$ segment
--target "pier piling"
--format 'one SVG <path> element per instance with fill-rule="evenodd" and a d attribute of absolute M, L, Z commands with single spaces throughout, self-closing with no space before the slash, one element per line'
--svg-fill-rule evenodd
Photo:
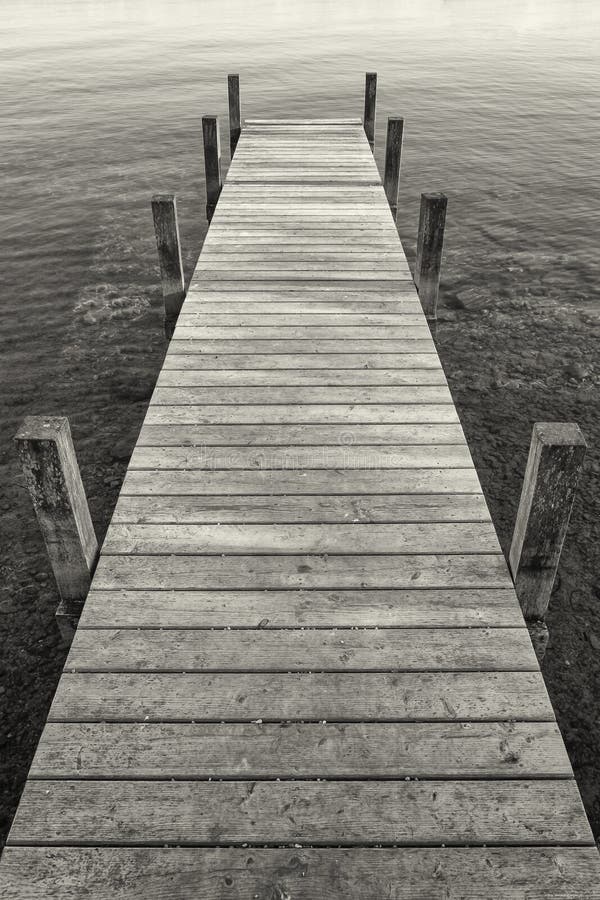
<path fill-rule="evenodd" d="M 207 198 L 206 211 L 207 221 L 211 221 L 222 189 L 221 156 L 219 125 L 218 118 L 214 116 L 204 116 L 202 120 L 206 182 L 206 194 Z"/>
<path fill-rule="evenodd" d="M 171 338 L 185 295 L 185 287 L 177 217 L 176 198 L 174 194 L 153 195 L 152 202 L 152 208 L 155 232 L 159 261 L 165 314 L 164 325 L 167 338 Z"/>
<path fill-rule="evenodd" d="M 376 100 L 377 78 L 377 73 L 373 72 L 367 72 L 365 80 L 364 120 L 364 129 L 372 151 L 374 150 L 375 134 Z"/>
<path fill-rule="evenodd" d="M 57 613 L 57 621 L 64 638 L 70 637 L 72 629 L 64 626 L 65 620 L 80 611 L 88 592 L 98 555 L 98 545 L 73 445 L 69 423 L 66 417 L 29 416 L 23 422 L 15 438 L 26 482 L 45 543 L 62 602 Z"/>
<path fill-rule="evenodd" d="M 418 234 L 415 272 L 414 279 L 424 313 L 429 320 L 435 321 L 437 317 L 437 308 L 447 203 L 447 197 L 442 193 L 422 193 Z"/>
<path fill-rule="evenodd" d="M 586 451 L 585 439 L 576 423 L 535 423 L 533 430 L 529 454 L 509 557 L 509 563 L 524 616 L 528 623 L 544 623 L 569 521 L 577 484 Z"/>
<path fill-rule="evenodd" d="M 387 127 L 384 179 L 384 189 L 394 218 L 396 218 L 397 212 L 398 195 L 401 159 L 404 122 L 403 118 L 389 117 Z"/>
<path fill-rule="evenodd" d="M 241 132 L 241 111 L 239 74 L 229 74 L 228 79 L 229 122 L 230 136 L 230 153 L 232 160 L 234 155 Z"/>

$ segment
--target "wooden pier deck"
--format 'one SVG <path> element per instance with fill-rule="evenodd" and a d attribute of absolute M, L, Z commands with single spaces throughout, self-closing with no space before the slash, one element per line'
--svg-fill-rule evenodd
<path fill-rule="evenodd" d="M 418 299 L 374 160 L 359 119 L 246 123 L 125 479 L 88 598 L 0 865 L 3 898 L 57 898 L 207 900 L 411 900 L 600 898 L 600 863 L 562 740 L 439 359 Z"/>

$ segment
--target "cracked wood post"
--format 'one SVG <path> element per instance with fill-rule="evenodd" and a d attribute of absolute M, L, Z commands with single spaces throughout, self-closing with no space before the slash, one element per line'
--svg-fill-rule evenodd
<path fill-rule="evenodd" d="M 367 72 L 365 80 L 364 121 L 364 129 L 372 151 L 374 150 L 375 134 L 376 101 L 377 73 L 371 72 Z"/>
<path fill-rule="evenodd" d="M 165 335 L 169 340 L 172 336 L 185 295 L 185 287 L 177 216 L 176 199 L 175 195 L 165 194 L 152 196 L 152 209 L 161 276 L 162 289 L 165 314 L 164 323 Z"/>
<path fill-rule="evenodd" d="M 384 180 L 384 188 L 394 219 L 396 218 L 397 211 L 400 169 L 404 122 L 403 118 L 389 117 L 387 127 Z"/>
<path fill-rule="evenodd" d="M 429 320 L 435 321 L 437 317 L 437 308 L 447 204 L 447 197 L 442 193 L 422 193 L 416 257 L 414 281 L 417 288 L 423 311 Z"/>
<path fill-rule="evenodd" d="M 536 423 L 533 428 L 530 448 L 509 556 L 509 564 L 524 617 L 529 626 L 536 652 L 541 644 L 541 659 L 548 641 L 547 629 L 544 623 L 570 517 L 577 484 L 586 451 L 585 439 L 576 423 Z"/>
<path fill-rule="evenodd" d="M 205 115 L 202 119 L 206 182 L 206 194 L 207 198 L 206 211 L 207 220 L 211 222 L 222 188 L 220 138 L 218 117 Z"/>
<path fill-rule="evenodd" d="M 230 134 L 230 152 L 231 158 L 233 158 L 241 132 L 241 111 L 239 74 L 229 74 L 228 79 L 229 122 Z"/>
<path fill-rule="evenodd" d="M 27 485 L 48 553 L 61 599 L 56 615 L 61 633 L 66 640 L 72 636 L 77 619 L 87 595 L 98 556 L 98 545 L 73 445 L 69 423 L 66 417 L 29 416 L 25 418 L 15 438 Z"/>

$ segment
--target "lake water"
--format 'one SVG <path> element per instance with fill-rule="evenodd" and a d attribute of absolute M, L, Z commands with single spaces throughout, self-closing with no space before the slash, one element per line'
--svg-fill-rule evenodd
<path fill-rule="evenodd" d="M 62 413 L 70 416 L 95 521 L 104 527 L 163 352 L 161 302 L 149 200 L 152 192 L 177 192 L 186 272 L 190 276 L 205 233 L 201 114 L 221 115 L 226 149 L 227 73 L 240 72 L 245 116 L 336 116 L 362 114 L 365 70 L 379 72 L 376 158 L 382 163 L 386 115 L 403 115 L 406 119 L 399 229 L 411 258 L 421 190 L 444 190 L 449 196 L 443 302 L 514 304 L 532 297 L 544 315 L 559 307 L 598 312 L 600 197 L 600 4 L 595 0 L 317 0 L 105 0 L 9 0 L 2 8 L 0 73 L 4 115 L 0 136 L 4 199 L 0 236 L 3 278 L 0 371 L 0 508 L 2 512 L 3 648 L 7 734 L 21 770 L 4 795 L 13 803 L 60 667 L 61 655 L 48 635 L 56 598 L 26 494 L 21 488 L 11 440 L 21 417 L 28 413 Z M 40 699 L 32 713 L 15 712 L 23 696 Z"/>

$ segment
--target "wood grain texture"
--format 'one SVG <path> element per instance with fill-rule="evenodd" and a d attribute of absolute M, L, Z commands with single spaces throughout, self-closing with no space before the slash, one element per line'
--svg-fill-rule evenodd
<path fill-rule="evenodd" d="M 138 721 L 230 721 L 251 722 L 260 719 L 273 722 L 292 721 L 494 721 L 498 720 L 555 721 L 541 672 L 472 673 L 307 673 L 285 674 L 245 673 L 239 674 L 63 673 L 49 713 L 49 721 Z"/>
<path fill-rule="evenodd" d="M 238 628 L 231 630 L 191 629 L 181 630 L 171 629 L 166 640 L 163 630 L 106 629 L 99 631 L 84 628 L 76 634 L 66 664 L 68 671 L 138 672 L 147 671 L 217 672 L 240 671 L 260 672 L 413 671 L 536 671 L 537 663 L 526 629 L 346 629 L 260 630 Z"/>
<path fill-rule="evenodd" d="M 503 557 L 499 554 L 455 555 L 256 555 L 189 556 L 159 555 L 100 556 L 94 582 L 96 588 L 117 590 L 125 588 L 156 589 L 172 588 L 184 590 L 203 589 L 325 589 L 366 588 L 405 589 L 418 585 L 424 588 L 509 588 L 512 584 Z"/>
<path fill-rule="evenodd" d="M 456 521 L 489 523 L 489 515 L 483 495 L 471 494 L 363 495 L 340 496 L 325 495 L 204 497 L 198 496 L 139 496 L 121 495 L 112 518 L 113 525 L 120 523 L 156 524 L 169 523 L 244 523 L 249 524 L 270 523 L 338 523 L 451 522 Z"/>
<path fill-rule="evenodd" d="M 135 450 L 131 459 L 131 469 L 176 470 L 291 469 L 402 469 L 421 468 L 423 464 L 424 450 L 421 445 L 344 445 L 337 446 L 325 445 L 271 447 L 267 446 L 241 447 L 140 447 Z M 466 445 L 452 445 L 432 446 L 428 448 L 426 461 L 431 468 L 468 468 L 472 460 Z"/>
<path fill-rule="evenodd" d="M 6 900 L 43 900 L 76 896 L 75 892 L 101 900 L 196 900 L 199 896 L 206 900 L 271 900 L 288 896 L 300 900 L 368 900 L 387 897 L 397 900 L 521 900 L 600 900 L 600 859 L 595 847 L 424 848 L 384 849 L 373 848 L 357 849 L 131 848 L 72 848 L 6 847 L 3 856 L 3 886 Z"/>
<path fill-rule="evenodd" d="M 128 524 L 114 523 L 103 544 L 103 556 L 115 555 L 124 556 L 166 554 L 189 556 L 250 554 L 261 555 L 289 554 L 306 555 L 315 554 L 360 555 L 453 554 L 501 553 L 492 523 L 471 523 L 425 523 L 409 524 L 341 523 L 332 528 L 327 524 L 222 524 Z"/>
<path fill-rule="evenodd" d="M 355 424 L 349 435 L 343 427 L 317 424 L 307 425 L 198 425 L 194 426 L 176 425 L 144 425 L 140 433 L 136 448 L 150 447 L 233 446 L 266 446 L 271 448 L 289 445 L 304 446 L 374 446 L 390 444 L 406 446 L 432 444 L 438 446 L 466 444 L 460 424 L 410 424 L 375 424 L 369 425 Z"/>
<path fill-rule="evenodd" d="M 494 777 L 503 778 L 572 777 L 570 763 L 555 723 L 450 723 L 290 724 L 283 728 L 278 724 L 180 724 L 50 723 L 45 727 L 29 776 L 38 779 L 117 779 L 296 778 L 433 778 L 438 777 L 477 778 Z"/>
<path fill-rule="evenodd" d="M 523 627 L 523 621 L 516 595 L 512 589 L 463 590 L 441 589 L 310 591 L 164 591 L 125 590 L 105 591 L 93 587 L 81 616 L 79 628 L 206 628 L 249 627 L 253 628 L 342 627 L 468 628 L 473 627 Z"/>
<path fill-rule="evenodd" d="M 508 781 L 334 781 L 270 782 L 56 781 L 29 781 L 26 785 L 11 831 L 10 844 L 33 843 L 78 845 L 105 843 L 113 845 L 150 844 L 261 844 L 291 842 L 310 845 L 355 844 L 370 845 L 384 843 L 412 846 L 443 843 L 547 845 L 594 845 L 574 780 Z"/>
<path fill-rule="evenodd" d="M 330 470 L 248 470 L 210 471 L 181 470 L 165 472 L 158 470 L 129 470 L 123 484 L 122 495 L 183 496 L 268 496 L 303 495 L 307 496 L 374 494 L 380 495 L 397 494 L 481 494 L 481 489 L 475 470 L 471 468 L 438 470 L 440 469 Z"/>

